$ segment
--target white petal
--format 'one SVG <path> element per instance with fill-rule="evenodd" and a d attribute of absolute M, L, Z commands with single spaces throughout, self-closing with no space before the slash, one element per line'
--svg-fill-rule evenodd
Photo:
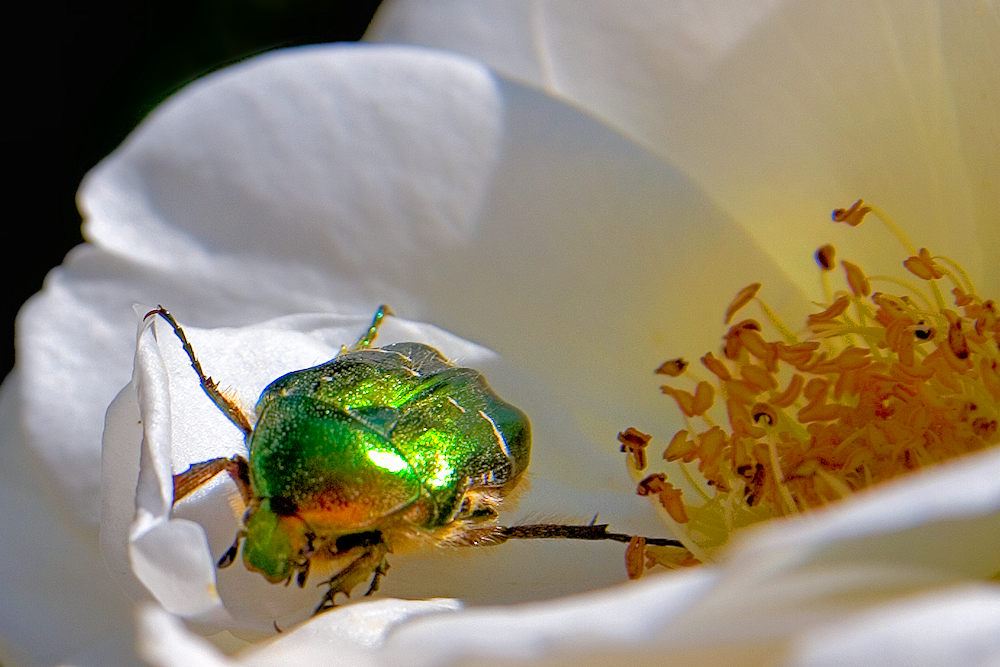
<path fill-rule="evenodd" d="M 611 590 L 527 605 L 468 609 L 458 614 L 440 614 L 398 622 L 421 608 L 397 601 L 365 603 L 320 616 L 282 636 L 278 642 L 250 650 L 241 657 L 240 664 L 260 664 L 317 659 L 364 660 L 363 664 L 435 664 L 490 656 L 490 660 L 562 660 L 595 664 L 624 661 L 669 659 L 687 664 L 788 660 L 793 664 L 865 664 L 876 654 L 884 664 L 939 664 L 935 656 L 962 655 L 981 660 L 995 659 L 999 651 L 995 631 L 1000 620 L 991 609 L 998 597 L 992 586 L 950 585 L 955 576 L 918 558 L 907 565 L 895 560 L 878 541 L 860 542 L 846 554 L 842 544 L 815 542 L 815 550 L 790 549 L 791 542 L 809 539 L 793 525 L 787 540 L 772 538 L 783 530 L 774 527 L 760 531 L 756 539 L 733 549 L 731 563 L 659 575 Z M 808 528 L 860 519 L 857 512 L 866 503 L 854 502 L 831 509 L 832 521 L 814 517 L 793 522 Z M 974 490 L 942 513 L 942 520 L 984 503 L 996 508 L 996 495 Z M 876 525 L 861 518 L 858 532 L 877 531 Z M 995 542 L 996 526 L 982 525 L 982 532 Z M 913 537 L 934 538 L 933 531 L 915 531 Z M 917 541 L 908 547 L 914 553 L 926 552 Z M 969 549 L 993 548 L 997 545 L 975 544 Z M 377 628 L 393 627 L 388 635 Z"/>
<path fill-rule="evenodd" d="M 792 275 L 809 275 L 812 250 L 828 238 L 878 271 L 898 265 L 899 245 L 886 235 L 865 236 L 829 228 L 828 210 L 862 197 L 882 207 L 911 230 L 916 243 L 959 258 L 989 291 L 1000 286 L 986 259 L 1000 250 L 994 215 L 999 196 L 995 145 L 1000 126 L 993 102 L 1000 93 L 1000 78 L 988 64 L 997 61 L 1000 15 L 994 2 L 825 2 L 645 2 L 619 3 L 529 0 L 512 3 L 401 0 L 385 4 L 368 35 L 375 40 L 429 45 L 478 57 L 505 74 L 528 81 L 588 109 L 691 175 L 725 210 L 763 239 L 772 258 Z"/>
<path fill-rule="evenodd" d="M 16 388 L 20 378 L 14 373 L 6 379 L 0 392 L 0 503 L 4 509 L 0 518 L 0 562 L 3 566 L 0 582 L 0 660 L 5 664 L 122 664 L 132 660 L 131 605 L 103 565 L 94 537 L 59 509 L 46 492 L 54 485 L 49 473 L 25 448 L 17 446 L 21 438 Z"/>
<path fill-rule="evenodd" d="M 922 566 L 954 570 L 979 577 L 988 576 L 1000 570 L 1000 456 L 1000 448 L 993 448 L 923 469 L 853 496 L 823 512 L 811 513 L 798 519 L 764 525 L 755 537 L 759 542 L 781 543 L 792 553 L 797 543 L 808 543 L 815 548 L 814 558 L 864 558 L 863 552 L 876 559 L 885 558 L 887 548 L 893 551 L 892 558 Z M 865 543 L 868 538 L 885 542 L 879 545 Z"/>
<path fill-rule="evenodd" d="M 272 53 L 226 70 L 193 85 L 159 109 L 115 154 L 90 175 L 80 195 L 91 240 L 152 266 L 235 280 L 263 300 L 296 298 L 287 289 L 296 284 L 303 293 L 298 302 L 311 304 L 321 286 L 329 291 L 323 303 L 365 302 L 384 284 L 410 277 L 414 259 L 440 247 L 450 248 L 470 232 L 496 157 L 501 132 L 496 82 L 486 69 L 463 59 L 411 49 L 316 47 Z"/>
<path fill-rule="evenodd" d="M 991 451 L 930 470 L 796 520 L 774 522 L 743 534 L 722 565 L 650 577 L 638 585 L 534 606 L 459 615 L 409 623 L 391 636 L 395 646 L 431 645 L 448 655 L 474 655 L 476 650 L 524 658 L 562 652 L 589 655 L 591 660 L 654 655 L 726 661 L 740 655 L 778 655 L 792 643 L 829 656 L 837 647 L 824 646 L 831 623 L 848 625 L 859 647 L 870 645 L 860 623 L 869 616 L 881 617 L 894 608 L 907 608 L 909 594 L 930 595 L 964 576 L 987 577 L 1000 569 L 1000 488 L 993 473 L 1000 465 L 1000 452 Z M 908 623 L 931 623 L 926 613 L 905 613 L 897 624 L 884 620 L 881 636 L 895 641 L 884 649 L 889 656 L 913 654 L 906 648 Z M 996 627 L 991 616 L 964 635 L 977 638 L 976 651 L 997 650 L 983 628 Z M 971 600 L 961 587 L 947 595 L 955 607 L 982 605 L 982 593 L 995 597 L 988 589 L 977 589 Z M 942 632 L 936 635 L 946 646 L 961 647 L 961 639 L 950 644 Z M 481 638 L 490 632 L 498 639 L 485 647 Z M 515 647 L 500 638 L 517 636 Z"/>
<path fill-rule="evenodd" d="M 344 636 L 344 628 L 356 628 L 359 617 L 395 626 L 413 610 L 397 608 L 393 602 L 357 605 L 318 617 L 284 635 L 279 643 L 246 654 L 248 664 L 324 655 L 332 641 L 344 657 L 369 647 L 371 664 L 390 664 L 403 657 L 413 664 L 435 664 L 444 659 L 487 654 L 494 657 L 518 659 L 586 654 L 590 660 L 659 655 L 718 661 L 746 655 L 772 656 L 798 650 L 810 660 L 836 649 L 826 645 L 830 623 L 845 624 L 861 648 L 870 641 L 860 621 L 870 616 L 878 619 L 896 608 L 908 609 L 907 595 L 927 595 L 962 576 L 984 577 L 998 569 L 995 554 L 1000 552 L 1000 491 L 990 471 L 1000 466 L 1000 453 L 988 452 L 904 479 L 810 516 L 771 524 L 746 533 L 723 565 L 648 577 L 643 582 L 585 596 L 506 608 L 489 608 L 407 622 L 392 632 Z M 886 621 L 876 626 L 877 637 L 896 641 L 885 648 L 888 656 L 907 655 L 904 630 L 911 615 L 909 611 L 900 622 Z M 977 655 L 991 648 L 985 629 L 992 622 L 987 618 L 961 636 L 977 638 Z M 450 577 L 475 564 L 472 557 L 454 565 L 438 560 L 438 568 Z M 959 590 L 948 597 L 957 608 L 979 604 Z M 479 573 L 482 588 L 495 584 L 488 571 Z M 409 561 L 390 575 L 408 578 Z M 928 622 L 919 607 L 912 623 Z M 534 561 L 524 560 L 520 568 L 531 567 L 541 560 L 536 552 Z"/>
<path fill-rule="evenodd" d="M 157 338 L 144 326 L 137 354 L 135 378 L 110 411 L 105 432 L 106 498 L 102 546 L 116 576 L 131 587 L 136 598 L 151 595 L 169 611 L 215 626 L 269 632 L 275 618 L 281 627 L 303 619 L 324 591 L 310 585 L 305 590 L 270 585 L 259 575 L 245 571 L 241 562 L 216 574 L 214 563 L 233 541 L 243 509 L 235 502 L 233 485 L 224 474 L 171 509 L 172 474 L 183 471 L 190 463 L 244 452 L 241 433 L 202 392 L 189 361 L 169 327 L 153 317 Z M 493 602 L 541 598 L 623 580 L 621 545 L 506 544 L 490 549 L 448 550 L 391 558 L 394 570 L 381 587 L 382 594 L 415 597 L 443 595 Z M 333 357 L 343 342 L 353 342 L 368 320 L 299 315 L 243 329 L 208 331 L 186 326 L 186 334 L 205 369 L 249 408 L 264 386 L 287 371 L 310 366 Z M 551 405 L 535 423 L 566 438 L 578 451 L 571 457 L 581 473 L 566 475 L 567 457 L 543 453 L 533 461 L 531 491 L 522 495 L 521 516 L 546 517 L 561 512 L 604 512 L 639 515 L 645 506 L 628 494 L 595 493 L 591 478 L 618 473 L 613 461 L 605 461 L 570 425 L 544 421 L 549 411 L 559 414 L 559 405 Z M 395 317 L 385 320 L 378 341 L 419 340 L 433 345 L 458 363 L 482 370 L 490 380 L 500 378 L 517 387 L 516 396 L 540 395 L 530 378 L 511 376 L 493 353 L 426 325 L 415 325 Z M 120 481 L 135 480 L 138 474 L 137 512 L 133 520 L 128 514 L 135 486 Z M 127 453 L 140 438 L 133 425 L 142 423 L 142 458 Z M 567 562 L 574 562 L 575 575 L 567 576 Z M 138 402 L 127 397 L 138 390 Z"/>
<path fill-rule="evenodd" d="M 879 640 L 885 642 L 879 653 L 895 660 L 888 664 L 906 664 L 900 657 L 918 654 L 908 648 L 908 632 L 919 631 L 935 638 L 937 644 L 929 655 L 947 655 L 948 651 L 964 651 L 966 655 L 996 657 L 997 643 L 988 630 L 996 628 L 995 614 L 986 614 L 964 630 L 951 636 L 935 629 L 930 610 L 934 600 L 946 600 L 945 612 L 967 613 L 996 600 L 996 592 L 986 587 L 950 586 L 939 577 L 897 567 L 879 568 L 847 564 L 824 568 L 794 567 L 749 580 L 709 567 L 679 572 L 606 591 L 534 604 L 464 610 L 460 613 L 412 617 L 369 645 L 370 635 L 344 631 L 372 617 L 393 625 L 400 615 L 414 612 L 400 601 L 361 603 L 342 613 L 325 614 L 282 636 L 279 641 L 246 652 L 239 664 L 270 664 L 324 659 L 365 660 L 365 664 L 400 664 L 426 665 L 468 661 L 487 656 L 494 661 L 545 660 L 592 664 L 670 660 L 688 664 L 723 664 L 748 660 L 769 664 L 792 655 L 804 662 L 839 656 L 856 658 L 844 664 L 865 664 L 856 659 Z M 842 655 L 834 631 L 843 630 L 851 643 Z"/>
<path fill-rule="evenodd" d="M 243 665 L 305 664 L 321 656 L 344 665 L 372 665 L 387 664 L 387 658 L 379 650 L 394 630 L 405 621 L 428 615 L 444 614 L 460 609 L 461 605 L 455 600 L 380 600 L 348 607 L 335 614 L 323 614 L 299 628 L 278 638 L 257 650 L 249 651 L 238 663 Z M 422 659 L 419 654 L 411 653 L 407 656 L 399 655 L 403 663 L 416 664 Z"/>
<path fill-rule="evenodd" d="M 770 276 L 763 256 L 673 170 L 619 136 L 566 106 L 494 77 L 479 65 L 424 51 L 316 50 L 267 57 L 206 83 L 160 113 L 85 190 L 84 203 L 93 216 L 92 232 L 109 244 L 152 258 L 161 254 L 161 219 L 195 236 L 205 220 L 213 221 L 208 241 L 219 253 L 210 267 L 264 298 L 279 285 L 282 298 L 307 310 L 362 301 L 387 301 L 405 314 L 438 322 L 509 354 L 529 355 L 531 367 L 561 359 L 603 358 L 602 349 L 628 353 L 622 362 L 643 369 L 663 352 L 646 349 L 633 332 L 678 328 L 679 313 L 703 301 L 702 285 L 687 285 L 678 304 L 667 304 L 666 264 L 674 275 L 693 275 L 708 254 L 732 256 L 732 275 L 713 302 L 720 304 L 753 273 Z M 100 220 L 118 221 L 127 217 L 138 231 L 117 241 L 108 237 Z M 261 107 L 248 91 L 261 89 L 284 103 Z M 573 390 L 590 387 L 606 374 L 591 368 Z M 112 207 L 123 200 L 146 209 L 121 211 Z M 626 357 L 634 351 L 643 355 L 642 366 Z M 143 248 L 142 238 L 157 238 L 156 247 Z M 560 342 L 558 356 L 548 350 L 549 341 Z M 777 301 L 785 298 L 776 276 Z M 608 395 L 606 384 L 592 393 Z M 252 249 L 267 248 L 266 258 Z"/>
<path fill-rule="evenodd" d="M 853 615 L 808 634 L 797 642 L 790 661 L 794 664 L 817 666 L 824 665 L 869 664 L 875 659 L 879 664 L 907 666 L 954 664 L 980 665 L 995 664 L 1000 658 L 1000 589 L 983 585 L 956 588 L 908 598 Z"/>
<path fill-rule="evenodd" d="M 424 615 L 457 610 L 460 604 L 449 600 L 384 600 L 343 608 L 336 614 L 324 614 L 304 625 L 256 647 L 230 661 L 211 643 L 190 633 L 180 620 L 154 605 L 142 606 L 138 612 L 139 644 L 142 656 L 152 664 L 164 667 L 213 667 L 236 664 L 247 665 L 303 664 L 319 660 L 325 664 L 376 665 L 386 664 L 386 656 L 378 651 L 391 630 L 404 620 Z"/>
<path fill-rule="evenodd" d="M 423 50 L 333 47 L 294 50 L 254 60 L 194 85 L 153 115 L 120 150 L 90 176 L 81 193 L 89 235 L 102 249 L 80 248 L 21 316 L 19 338 L 30 439 L 80 517 L 93 522 L 97 512 L 97 446 L 103 408 L 128 380 L 132 338 L 131 303 L 164 303 L 193 324 L 244 324 L 295 311 L 366 312 L 386 301 L 402 314 L 435 322 L 496 349 L 517 366 L 538 376 L 555 400 L 591 421 L 583 426 L 613 454 L 617 430 L 641 416 L 659 414 L 662 404 L 654 391 L 633 384 L 667 355 L 699 353 L 702 317 L 715 318 L 734 291 L 757 277 L 768 281 L 770 298 L 778 307 L 800 299 L 795 286 L 785 282 L 759 249 L 680 174 L 619 135 L 566 105 L 498 78 L 472 62 Z M 717 257 L 726 257 L 727 275 L 718 281 L 700 278 Z"/>
<path fill-rule="evenodd" d="M 180 620 L 155 605 L 143 605 L 137 610 L 136 619 L 139 651 L 142 658 L 150 664 L 158 666 L 210 667 L 221 667 L 232 664 L 217 648 L 206 640 L 189 632 Z"/>
<path fill-rule="evenodd" d="M 129 379 L 121 342 L 134 339 L 120 314 L 125 301 L 166 301 L 155 289 L 162 281 L 200 324 L 242 323 L 296 310 L 363 311 L 386 299 L 405 315 L 424 317 L 496 347 L 513 364 L 499 368 L 497 390 L 518 392 L 539 424 L 538 469 L 562 467 L 569 485 L 585 484 L 600 501 L 624 511 L 632 500 L 615 467 L 613 432 L 636 419 L 652 419 L 663 407 L 651 391 L 631 384 L 663 357 L 665 347 L 688 355 L 704 346 L 702 326 L 738 286 L 762 276 L 780 304 L 797 295 L 761 252 L 658 154 L 677 161 L 730 210 L 757 230 L 760 210 L 774 221 L 774 193 L 759 186 L 787 176 L 793 201 L 778 201 L 785 220 L 810 218 L 816 199 L 856 188 L 854 174 L 830 168 L 823 158 L 857 155 L 855 147 L 800 148 L 818 106 L 797 110 L 780 85 L 801 73 L 766 37 L 797 33 L 783 25 L 760 28 L 752 40 L 731 31 L 703 49 L 727 64 L 709 77 L 678 68 L 691 82 L 662 108 L 665 121 L 640 108 L 643 123 L 672 130 L 662 145 L 645 136 L 648 154 L 580 112 L 492 75 L 475 64 L 429 52 L 314 50 L 270 57 L 207 81 L 153 118 L 124 151 L 96 173 L 83 196 L 93 239 L 125 257 L 85 249 L 53 283 L 57 286 L 22 318 L 30 435 L 59 483 L 72 488 L 79 507 L 93 507 L 95 407 Z M 982 504 L 959 502 L 954 515 L 934 513 L 935 499 L 911 492 L 870 511 L 869 526 L 905 505 L 916 519 L 903 533 L 939 544 L 951 534 L 950 516 L 970 516 L 966 524 L 993 527 L 995 487 L 985 484 Z M 510 545 L 512 549 L 469 558 L 498 565 L 487 570 L 497 586 L 516 585 L 527 570 L 554 566 L 555 591 L 564 591 L 570 565 L 587 567 L 593 544 L 563 559 L 540 557 L 536 545 Z M 539 631 L 527 641 L 534 648 L 574 641 L 580 635 L 603 638 L 596 611 L 578 625 L 570 608 L 512 609 L 509 628 Z M 834 569 L 817 583 L 795 578 L 772 596 L 784 615 L 761 613 L 760 627 L 796 617 L 795 593 L 823 605 L 837 582 L 851 581 L 858 592 L 885 572 L 864 566 L 853 572 Z M 393 634 L 407 656 L 434 639 L 448 651 L 466 650 L 448 641 L 491 633 L 507 612 L 483 612 Z M 151 452 L 141 487 L 137 538 L 153 534 L 169 505 L 161 452 Z M 727 97 L 709 126 L 704 156 L 697 149 L 706 108 L 713 110 L 727 81 L 751 100 L 789 102 L 743 138 L 744 111 Z M 702 611 L 672 630 L 709 632 L 698 620 L 726 619 L 730 599 L 760 592 L 727 576 Z M 962 157 L 953 151 L 915 180 L 931 219 L 940 219 L 940 172 L 951 170 L 965 188 Z M 208 440 L 224 449 L 232 436 L 215 437 L 196 386 L 188 392 L 191 419 L 170 417 L 170 429 L 189 430 L 183 441 Z M 781 539 L 761 562 L 769 566 L 852 534 L 834 521 L 800 533 L 815 541 L 788 553 Z M 232 541 L 223 516 L 210 519 L 209 550 L 189 562 L 195 585 L 212 573 L 205 560 Z M 929 580 L 982 570 L 986 561 L 973 553 L 967 561 L 933 550 Z M 138 476 L 133 423 L 108 430 L 134 458 L 121 458 L 119 492 Z M 905 150 L 889 151 L 877 174 L 903 165 L 904 178 L 928 165 Z M 258 388 L 277 374 L 264 363 L 229 360 L 232 378 L 259 372 Z M 792 142 L 790 162 L 768 170 L 773 155 L 756 149 L 779 138 Z M 765 250 L 782 261 L 799 241 L 782 226 Z M 877 593 L 887 599 L 921 580 L 904 567 Z M 67 320 L 78 327 L 103 323 L 81 346 L 51 324 Z M 158 553 L 143 551 L 146 583 L 167 585 L 176 573 L 150 574 Z M 710 570 L 673 580 L 672 587 L 716 584 Z M 196 585 L 181 595 L 165 590 L 157 597 L 187 614 L 204 607 L 181 608 Z M 212 358 L 256 346 L 223 342 L 213 351 L 210 334 L 203 338 Z M 477 566 L 444 568 L 439 560 L 427 569 L 456 581 Z M 774 61 L 774 82 L 740 76 Z M 917 126 L 952 112 L 935 106 L 911 119 Z M 845 555 L 879 542 L 877 532 L 848 543 Z M 100 287 L 120 270 L 135 280 L 106 292 Z M 72 422 L 60 413 L 71 397 L 85 401 Z M 486 579 L 478 575 L 452 584 L 461 595 Z M 239 579 L 218 583 L 223 595 L 248 590 Z M 723 259 L 727 272 L 720 279 L 697 279 Z M 881 116 L 858 132 L 863 139 L 886 128 Z M 94 372 L 94 359 L 102 360 L 98 378 L 80 383 L 73 372 Z M 570 69 L 599 68 L 594 56 L 569 63 Z M 939 522 L 921 533 L 923 505 Z M 719 67 L 717 60 L 688 59 L 688 68 Z M 224 489 L 208 490 L 205 504 L 217 508 Z M 885 538 L 892 559 L 909 542 Z M 651 604 L 621 610 L 615 618 L 631 621 L 631 610 L 657 609 Z M 932 142 L 954 146 L 954 126 Z M 826 165 L 834 185 L 813 175 L 818 165 Z M 137 401 L 152 411 L 164 404 L 155 396 Z M 147 448 L 165 442 L 163 435 L 147 432 Z M 117 532 L 130 527 L 119 513 L 110 524 Z M 838 129 L 839 108 L 820 124 Z M 563 24 L 589 39 L 585 22 Z M 665 60 L 667 68 L 683 61 L 683 48 Z M 996 126 L 987 123 L 971 137 L 989 137 Z M 264 345 L 266 355 L 300 346 Z M 358 125 L 365 143 L 343 130 Z M 137 406 L 116 405 L 119 418 Z M 878 202 L 898 213 L 891 196 Z M 925 92 L 938 92 L 933 74 Z M 979 148 L 979 163 L 994 159 Z M 795 27 L 796 12 L 781 15 Z M 262 592 L 275 589 L 256 577 Z M 582 512 L 574 496 L 569 512 Z"/>

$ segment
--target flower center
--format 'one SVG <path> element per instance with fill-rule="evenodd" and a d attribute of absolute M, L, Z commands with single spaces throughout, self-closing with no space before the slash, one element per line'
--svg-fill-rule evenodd
<path fill-rule="evenodd" d="M 640 494 L 654 498 L 689 553 L 647 548 L 647 559 L 664 564 L 708 560 L 734 529 L 765 519 L 819 507 L 918 468 L 988 447 L 999 441 L 997 404 L 1000 400 L 1000 322 L 995 302 L 980 298 L 963 269 L 952 260 L 913 248 L 884 215 L 877 213 L 913 253 L 902 264 L 917 281 L 867 276 L 857 264 L 841 260 L 845 288 L 830 293 L 821 310 L 809 315 L 801 334 L 793 334 L 757 296 L 759 282 L 742 289 L 725 312 L 728 325 L 745 306 L 756 300 L 776 337 L 768 334 L 760 321 L 746 318 L 730 325 L 718 356 L 710 352 L 699 359 L 707 377 L 678 358 L 664 363 L 656 372 L 675 378 L 661 390 L 676 401 L 687 426 L 675 434 L 662 455 L 673 466 L 672 472 L 645 474 L 648 436 L 632 428 L 619 436 Z M 861 202 L 834 212 L 834 220 L 855 226 L 874 210 Z M 822 246 L 815 257 L 824 274 L 838 270 L 833 246 Z M 953 306 L 947 305 L 941 288 L 951 288 Z M 694 383 L 693 391 L 677 386 L 683 379 Z"/>

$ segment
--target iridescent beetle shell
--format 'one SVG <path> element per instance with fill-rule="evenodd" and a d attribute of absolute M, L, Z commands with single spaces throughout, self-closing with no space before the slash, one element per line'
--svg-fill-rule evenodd
<path fill-rule="evenodd" d="M 218 458 L 194 464 L 174 478 L 175 502 L 218 473 L 227 471 L 239 486 L 246 506 L 243 530 L 218 564 L 222 568 L 234 562 L 241 538 L 244 565 L 273 582 L 297 580 L 303 586 L 314 562 L 331 561 L 340 569 L 327 581 L 329 589 L 316 611 L 333 606 L 335 595 L 370 579 L 370 594 L 388 567 L 385 558 L 390 551 L 424 543 L 464 545 L 501 542 L 508 538 L 496 529 L 497 509 L 530 463 L 530 426 L 526 414 L 496 396 L 478 371 L 453 366 L 438 350 L 415 341 L 370 348 L 387 308 L 381 307 L 364 337 L 327 363 L 283 375 L 265 388 L 257 403 L 255 424 L 205 374 L 178 322 L 162 307 L 149 313 L 165 317 L 181 340 L 206 393 L 246 436 L 249 457 Z"/>
<path fill-rule="evenodd" d="M 382 306 L 359 342 L 326 363 L 286 374 L 268 385 L 257 402 L 255 424 L 204 372 L 184 332 L 172 315 L 160 306 L 146 315 L 165 317 L 180 340 L 207 395 L 245 435 L 250 455 L 216 458 L 194 464 L 173 478 L 175 502 L 223 471 L 239 486 L 246 508 L 242 530 L 217 565 L 225 568 L 236 559 L 241 539 L 244 565 L 273 582 L 296 582 L 303 587 L 314 564 L 330 564 L 333 572 L 316 612 L 335 606 L 334 597 L 368 580 L 371 594 L 388 568 L 387 553 L 427 545 L 482 546 L 500 544 L 508 540 L 560 538 L 633 542 L 633 536 L 608 532 L 606 524 L 566 525 L 561 524 L 497 525 L 498 510 L 529 464 L 531 439 L 529 420 L 523 412 L 499 398 L 476 370 L 454 366 L 434 348 L 410 341 L 372 349 L 371 345 L 388 308 Z M 647 544 L 681 547 L 675 539 L 643 538 Z"/>
<path fill-rule="evenodd" d="M 385 347 L 350 351 L 316 367 L 289 373 L 267 386 L 256 405 L 258 420 L 249 438 L 249 478 L 253 495 L 247 518 L 243 555 L 246 565 L 274 581 L 285 580 L 304 565 L 302 558 L 328 550 L 337 555 L 353 545 L 351 536 L 362 535 L 369 541 L 413 538 L 421 534 L 444 540 L 497 515 L 496 508 L 527 466 L 530 458 L 530 425 L 525 414 L 499 398 L 476 370 L 454 367 L 437 350 L 419 343 L 396 343 Z"/>

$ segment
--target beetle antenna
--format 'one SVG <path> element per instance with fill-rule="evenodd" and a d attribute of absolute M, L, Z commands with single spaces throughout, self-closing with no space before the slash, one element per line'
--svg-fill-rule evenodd
<path fill-rule="evenodd" d="M 218 388 L 218 384 L 210 377 L 205 374 L 184 331 L 172 314 L 161 305 L 152 310 L 144 316 L 144 320 L 155 315 L 159 315 L 169 323 L 178 339 L 182 342 L 183 348 L 199 378 L 203 390 L 212 400 L 216 405 L 236 426 L 242 430 L 245 436 L 249 436 L 253 429 L 249 419 L 235 402 L 224 395 Z"/>

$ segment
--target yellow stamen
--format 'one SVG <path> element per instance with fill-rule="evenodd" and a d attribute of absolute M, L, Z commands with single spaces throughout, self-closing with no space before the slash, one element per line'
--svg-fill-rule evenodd
<path fill-rule="evenodd" d="M 655 373 L 675 377 L 680 376 L 686 369 L 688 365 L 687 361 L 681 358 L 675 358 L 664 362 L 656 369 Z"/>
<path fill-rule="evenodd" d="M 680 430 L 675 434 L 670 443 L 663 453 L 663 458 L 670 461 L 681 460 L 688 462 L 693 461 L 697 453 L 697 448 L 695 444 L 688 436 L 688 431 L 684 430 Z"/>
<path fill-rule="evenodd" d="M 840 316 L 847 308 L 850 304 L 850 300 L 847 296 L 842 296 L 835 301 L 827 308 L 819 313 L 811 314 L 808 317 L 808 325 L 814 325 L 823 322 L 829 322 L 834 320 Z"/>
<path fill-rule="evenodd" d="M 638 536 L 632 536 L 625 553 L 626 569 L 629 579 L 637 579 L 641 577 L 645 568 L 646 554 L 646 542 L 645 538 Z"/>
<path fill-rule="evenodd" d="M 1000 443 L 1000 309 L 994 301 L 980 298 L 962 267 L 923 248 L 917 250 L 887 216 L 860 201 L 834 213 L 834 220 L 856 226 L 873 211 L 900 240 L 910 254 L 902 264 L 924 289 L 894 277 L 866 276 L 861 266 L 843 260 L 847 287 L 807 317 L 804 330 L 795 337 L 758 298 L 759 282 L 742 289 L 726 310 L 725 323 L 752 300 L 757 300 L 780 340 L 774 340 L 757 320 L 746 319 L 731 325 L 723 337 L 720 357 L 710 352 L 700 358 L 713 382 L 697 381 L 693 393 L 667 384 L 661 390 L 675 400 L 689 426 L 672 437 L 662 456 L 673 472 L 648 474 L 638 483 L 639 494 L 654 497 L 688 550 L 644 561 L 676 564 L 683 559 L 707 560 L 728 540 L 729 532 L 758 521 L 818 507 L 908 471 Z M 823 246 L 817 253 L 817 262 L 826 274 L 835 263 L 833 246 Z M 951 281 L 954 306 L 947 308 L 938 282 Z M 872 290 L 871 281 L 902 288 L 901 294 Z M 637 453 L 629 446 L 630 468 L 638 481 Z M 722 395 L 721 406 L 713 407 L 716 395 Z"/>
<path fill-rule="evenodd" d="M 864 204 L 863 200 L 858 199 L 849 209 L 835 209 L 833 213 L 832 217 L 835 222 L 843 222 L 854 227 L 858 226 L 872 209 Z"/>
<path fill-rule="evenodd" d="M 649 495 L 656 495 L 660 503 L 672 518 L 679 523 L 685 523 L 689 520 L 686 514 L 685 507 L 681 499 L 682 492 L 674 488 L 672 484 L 666 481 L 665 475 L 661 473 L 648 476 L 640 482 L 637 488 L 637 493 L 644 496 Z"/>
<path fill-rule="evenodd" d="M 651 436 L 629 426 L 627 430 L 618 434 L 618 439 L 621 444 L 621 451 L 628 454 L 635 468 L 640 471 L 645 470 L 646 466 L 646 448 L 651 438 Z"/>
<path fill-rule="evenodd" d="M 815 255 L 817 262 L 821 268 L 825 272 L 833 270 L 835 263 L 836 252 L 834 246 L 830 244 L 825 244 L 818 249 Z"/>
<path fill-rule="evenodd" d="M 727 367 L 710 352 L 700 358 L 701 363 L 711 372 L 717 376 L 720 380 L 727 381 L 732 379 L 732 378 Z"/>
<path fill-rule="evenodd" d="M 738 311 L 752 300 L 761 287 L 762 283 L 752 283 L 741 290 L 729 305 L 726 311 L 724 320 L 725 324 L 729 324 L 737 311 Z"/>
<path fill-rule="evenodd" d="M 868 297 L 871 293 L 871 289 L 869 281 L 859 266 L 845 260 L 841 262 L 846 272 L 848 284 L 852 292 L 857 296 L 862 297 Z"/>
<path fill-rule="evenodd" d="M 944 275 L 937 266 L 926 248 L 921 248 L 918 255 L 907 258 L 904 262 L 905 268 L 917 276 L 924 280 L 939 279 Z"/>

